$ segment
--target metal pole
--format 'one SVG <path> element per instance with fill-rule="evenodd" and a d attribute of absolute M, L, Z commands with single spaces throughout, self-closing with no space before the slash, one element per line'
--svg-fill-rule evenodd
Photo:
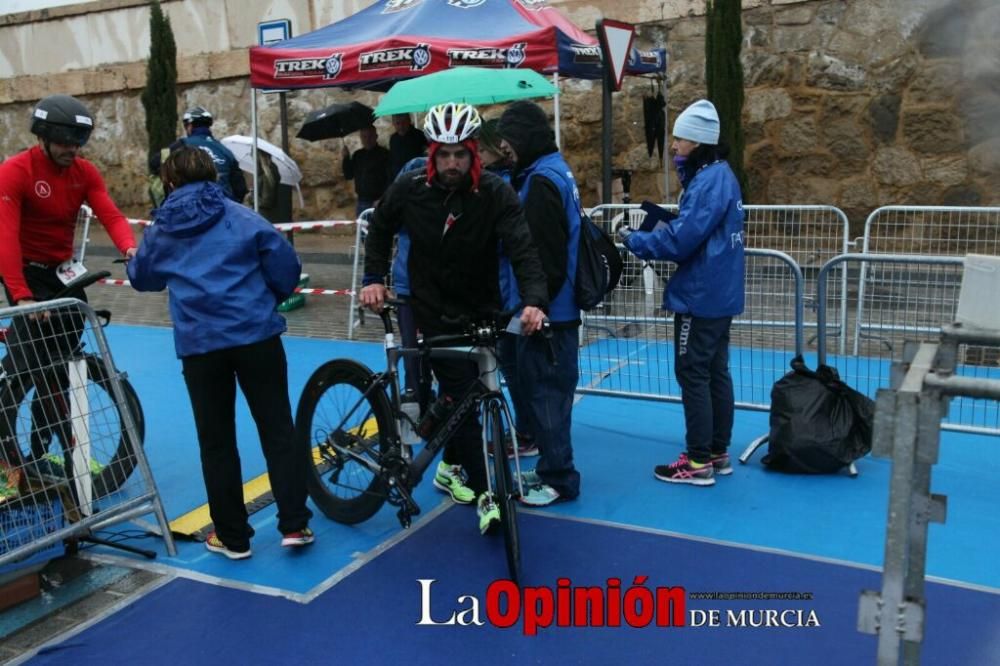
<path fill-rule="evenodd" d="M 289 149 L 288 118 L 287 97 L 287 93 L 283 91 L 284 92 L 279 93 L 280 113 L 281 141 L 281 149 L 288 155 Z"/>
<path fill-rule="evenodd" d="M 662 92 L 665 103 L 664 108 L 665 123 L 664 124 L 664 148 L 663 163 L 665 202 L 671 203 L 669 177 L 671 161 L 669 147 L 667 144 L 667 139 L 669 135 L 669 107 L 666 103 L 668 87 L 668 80 L 666 77 L 666 68 L 662 85 Z M 668 63 L 665 67 L 669 67 Z"/>
<path fill-rule="evenodd" d="M 612 203 L 611 169 L 612 115 L 612 84 L 610 67 L 605 57 L 604 61 L 602 83 L 602 194 L 601 203 L 606 204 Z"/>
<path fill-rule="evenodd" d="M 561 151 L 561 132 L 560 115 L 561 111 L 560 106 L 560 95 L 557 93 L 554 97 L 554 108 L 555 140 L 557 146 Z M 552 76 L 553 84 L 558 92 L 559 84 L 559 75 L 557 70 Z"/>
<path fill-rule="evenodd" d="M 254 211 L 259 211 L 258 198 L 258 172 L 257 174 L 258 145 L 257 141 L 258 137 L 257 106 L 256 93 L 256 89 L 251 86 L 251 125 L 252 147 L 252 160 L 254 165 L 253 174 L 253 207 Z"/>

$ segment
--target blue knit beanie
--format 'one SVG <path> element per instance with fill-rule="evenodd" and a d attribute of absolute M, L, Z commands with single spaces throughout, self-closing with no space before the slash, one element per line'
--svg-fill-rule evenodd
<path fill-rule="evenodd" d="M 675 121 L 673 132 L 673 138 L 684 139 L 701 144 L 718 145 L 720 130 L 720 123 L 718 114 L 713 104 L 707 100 L 699 100 L 692 104 L 681 113 Z"/>

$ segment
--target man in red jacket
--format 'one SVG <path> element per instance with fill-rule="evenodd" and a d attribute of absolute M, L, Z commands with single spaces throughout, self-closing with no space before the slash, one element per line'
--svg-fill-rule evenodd
<path fill-rule="evenodd" d="M 0 164 L 0 272 L 9 304 L 24 305 L 50 299 L 63 288 L 67 273 L 59 271 L 60 266 L 71 261 L 78 209 L 86 202 L 107 230 L 116 247 L 129 259 L 136 253 L 136 244 L 127 220 L 111 199 L 102 177 L 94 165 L 77 155 L 93 130 L 93 116 L 79 100 L 65 95 L 52 95 L 41 100 L 33 110 L 31 132 L 38 137 L 38 145 L 15 155 Z M 45 364 L 47 360 L 46 345 L 37 343 L 53 334 L 54 325 L 45 326 L 45 316 L 13 318 L 7 340 L 9 351 L 1 366 L 8 375 Z M 76 346 L 82 330 L 82 320 L 70 326 L 59 325 L 60 344 Z M 87 299 L 81 290 L 76 296 Z"/>
<path fill-rule="evenodd" d="M 126 218 L 110 198 L 102 177 L 94 165 L 77 155 L 93 130 L 93 117 L 82 103 L 70 96 L 54 95 L 42 99 L 33 110 L 31 132 L 39 137 L 38 145 L 9 158 L 0 165 L 0 273 L 11 305 L 21 305 L 49 298 L 63 287 L 56 270 L 63 262 L 72 259 L 75 228 L 78 210 L 85 201 L 107 230 L 114 244 L 129 258 L 136 252 L 136 244 Z"/>

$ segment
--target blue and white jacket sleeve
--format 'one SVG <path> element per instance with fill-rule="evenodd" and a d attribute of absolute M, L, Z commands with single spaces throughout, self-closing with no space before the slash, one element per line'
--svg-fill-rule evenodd
<path fill-rule="evenodd" d="M 716 178 L 700 178 L 696 177 L 682 199 L 679 214 L 669 223 L 649 232 L 637 231 L 630 234 L 623 242 L 627 249 L 641 259 L 654 260 L 668 260 L 681 263 L 696 253 L 724 217 L 724 210 L 721 205 L 726 202 L 721 192 L 720 183 Z"/>
<path fill-rule="evenodd" d="M 290 296 L 298 284 L 301 274 L 301 263 L 295 250 L 285 238 L 269 225 L 261 227 L 257 234 L 257 242 L 263 276 L 268 287 L 275 295 L 278 301 L 282 302 Z"/>
<path fill-rule="evenodd" d="M 167 286 L 165 280 L 155 272 L 157 241 L 160 237 L 155 225 L 147 229 L 134 257 L 126 263 L 126 272 L 131 285 L 136 291 L 154 292 L 164 290 Z"/>

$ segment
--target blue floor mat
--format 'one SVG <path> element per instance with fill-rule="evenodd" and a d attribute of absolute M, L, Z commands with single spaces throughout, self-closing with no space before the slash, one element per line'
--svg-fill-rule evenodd
<path fill-rule="evenodd" d="M 879 566 L 883 558 L 890 463 L 868 457 L 858 462 L 860 476 L 799 476 L 768 473 L 759 462 L 763 452 L 709 489 L 672 485 L 653 480 L 652 467 L 673 460 L 683 449 L 684 419 L 680 405 L 586 396 L 575 406 L 573 434 L 576 463 L 582 474 L 582 493 L 578 501 L 555 505 L 551 511 L 568 516 L 614 522 Z M 109 332 L 118 365 L 128 370 L 143 402 L 148 424 L 146 450 L 171 519 L 205 502 L 192 419 L 178 361 L 173 356 L 170 330 L 139 327 L 112 327 Z M 994 438 L 944 432 L 940 463 L 933 470 L 932 491 L 949 495 L 948 523 L 930 526 L 927 571 L 932 576 L 1000 588 L 1000 570 L 993 563 L 993 554 L 1000 551 L 1000 514 L 994 510 L 997 492 L 994 480 L 1000 473 L 1000 457 L 984 453 L 995 444 Z M 253 516 L 255 556 L 249 563 L 233 563 L 206 552 L 200 543 L 180 543 L 181 554 L 175 559 L 161 556 L 161 561 L 199 573 L 300 594 L 307 593 L 384 540 L 401 533 L 393 508 L 387 507 L 361 526 L 342 526 L 317 515 L 313 522 L 319 540 L 310 551 L 291 558 L 278 546 L 273 504 Z M 376 368 L 383 354 L 380 344 L 286 338 L 293 409 L 304 382 L 317 366 L 333 357 L 350 356 Z M 250 419 L 241 397 L 238 416 L 244 479 L 264 472 L 263 457 Z M 738 411 L 731 454 L 738 455 L 745 444 L 767 431 L 767 414 Z M 416 495 L 426 513 L 442 499 L 426 479 Z"/>
<path fill-rule="evenodd" d="M 537 515 L 521 516 L 526 586 L 555 586 L 562 577 L 568 586 L 598 588 L 608 600 L 609 579 L 620 578 L 623 597 L 639 576 L 647 588 L 683 587 L 681 624 L 670 614 L 631 615 L 639 626 L 656 617 L 670 617 L 669 626 L 628 627 L 628 616 L 608 609 L 588 614 L 590 624 L 619 620 L 622 626 L 582 627 L 541 626 L 530 636 L 523 611 L 508 629 L 492 625 L 487 610 L 489 585 L 505 571 L 500 539 L 477 537 L 466 508 L 453 508 L 383 553 L 306 606 L 279 598 L 177 579 L 76 636 L 41 653 L 30 664 L 176 663 L 215 664 L 221 656 L 235 663 L 439 664 L 443 661 L 500 664 L 637 664 L 670 663 L 726 664 L 853 664 L 874 662 L 877 638 L 856 632 L 858 592 L 880 586 L 878 573 L 855 567 L 634 530 Z M 929 583 L 924 663 L 983 664 L 1000 661 L 1000 595 L 946 585 Z M 793 600 L 695 599 L 695 595 L 795 593 L 808 598 Z M 760 626 L 770 609 L 787 624 L 805 623 L 811 626 Z M 689 626 L 717 611 L 720 626 Z M 476 618 L 484 624 L 447 624 L 455 613 L 467 623 Z M 501 606 L 500 614 L 511 613 L 511 606 Z"/>

